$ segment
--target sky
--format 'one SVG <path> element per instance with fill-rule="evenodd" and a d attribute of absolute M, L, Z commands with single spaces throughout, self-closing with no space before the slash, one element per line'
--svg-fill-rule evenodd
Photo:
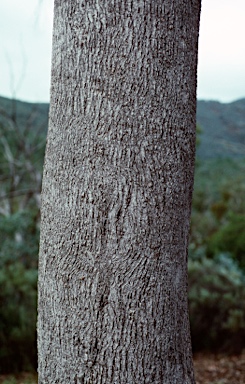
<path fill-rule="evenodd" d="M 52 37 L 53 0 L 0 0 L 0 96 L 13 97 L 21 100 L 33 102 L 49 102 Z M 230 102 L 245 97 L 245 0 L 202 0 L 202 6 L 199 45 L 198 76 L 198 86 L 197 93 L 198 99 L 211 100 L 217 100 L 221 102 Z"/>

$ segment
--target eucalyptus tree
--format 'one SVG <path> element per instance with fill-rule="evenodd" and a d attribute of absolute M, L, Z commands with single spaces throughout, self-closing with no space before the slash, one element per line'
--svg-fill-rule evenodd
<path fill-rule="evenodd" d="M 39 318 L 38 322 L 39 354 L 39 383 L 115 383 L 120 384 L 165 383 L 194 383 L 187 303 L 187 251 L 193 180 L 195 148 L 196 78 L 200 0 L 54 0 L 54 15 L 50 116 L 43 180 L 41 233 L 39 271 Z"/>

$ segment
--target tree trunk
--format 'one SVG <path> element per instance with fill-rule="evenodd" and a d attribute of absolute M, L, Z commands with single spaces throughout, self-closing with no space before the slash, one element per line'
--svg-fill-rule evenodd
<path fill-rule="evenodd" d="M 200 0 L 55 0 L 50 115 L 43 181 L 39 281 L 39 318 L 38 322 L 39 348 L 39 383 L 86 384 L 175 384 L 194 383 L 187 303 L 187 251 L 195 150 L 196 73 Z"/>

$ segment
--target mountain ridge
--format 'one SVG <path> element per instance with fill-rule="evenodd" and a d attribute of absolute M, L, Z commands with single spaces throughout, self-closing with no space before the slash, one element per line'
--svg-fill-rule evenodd
<path fill-rule="evenodd" d="M 201 159 L 226 158 L 245 158 L 245 98 L 228 103 L 223 103 L 218 101 L 206 100 L 197 100 L 197 124 L 201 129 L 200 140 L 200 144 L 197 149 L 197 156 Z M 0 96 L 0 121 L 3 123 L 8 120 L 14 119 L 19 126 L 24 126 L 26 123 L 31 124 L 39 131 L 42 126 L 42 132 L 46 133 L 48 122 L 48 117 L 49 103 L 33 103 L 17 100 L 8 99 Z"/>
<path fill-rule="evenodd" d="M 201 158 L 225 158 L 230 157 L 234 158 L 241 157 L 245 157 L 245 98 L 228 103 L 223 103 L 216 101 L 197 100 L 197 124 L 201 127 L 200 144 L 197 150 L 197 155 Z"/>

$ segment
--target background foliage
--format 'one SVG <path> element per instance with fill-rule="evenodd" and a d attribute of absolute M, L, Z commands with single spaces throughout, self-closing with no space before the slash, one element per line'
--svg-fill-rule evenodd
<path fill-rule="evenodd" d="M 37 261 L 39 234 L 39 212 L 41 181 L 45 142 L 45 132 L 47 128 L 47 106 L 24 103 L 0 98 L 0 180 L 1 184 L 0 195 L 0 373 L 36 369 L 36 310 L 37 288 Z"/>

